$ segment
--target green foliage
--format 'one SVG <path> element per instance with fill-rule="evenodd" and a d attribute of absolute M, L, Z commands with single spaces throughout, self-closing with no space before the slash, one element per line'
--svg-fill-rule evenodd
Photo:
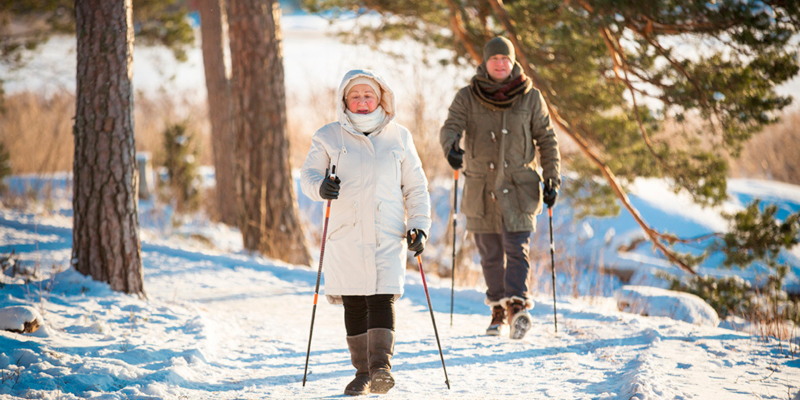
<path fill-rule="evenodd" d="M 599 179 L 594 177 L 589 173 L 579 173 L 575 179 L 566 180 L 562 187 L 564 196 L 570 200 L 570 206 L 575 212 L 576 218 L 581 219 L 589 216 L 602 217 L 610 217 L 618 215 L 621 209 L 613 190 L 609 185 Z M 590 170 L 594 167 L 582 160 L 575 160 L 573 164 L 573 168 Z"/>
<path fill-rule="evenodd" d="M 726 198 L 727 156 L 737 156 L 743 144 L 766 125 L 776 121 L 779 112 L 791 103 L 791 97 L 776 93 L 775 88 L 798 74 L 797 50 L 789 41 L 800 29 L 800 9 L 796 2 L 718 0 L 710 3 L 687 0 L 588 0 L 576 3 L 559 0 L 518 0 L 504 2 L 527 58 L 536 71 L 538 85 L 566 123 L 596 149 L 617 177 L 628 182 L 637 177 L 662 177 L 672 184 L 676 191 L 688 191 L 700 205 L 717 205 Z M 359 40 L 371 43 L 404 35 L 428 46 L 453 50 L 456 63 L 469 59 L 465 44 L 451 32 L 451 10 L 445 1 L 337 0 L 303 0 L 309 10 L 360 15 L 375 11 L 384 17 L 381 24 L 363 25 L 352 34 Z M 452 0 L 469 42 L 479 49 L 493 36 L 507 34 L 487 0 Z M 599 171 L 582 170 L 583 182 L 599 175 Z M 631 90 L 624 79 L 629 79 L 637 98 L 638 109 L 631 102 Z M 652 141 L 652 150 L 646 144 L 642 128 Z"/>
<path fill-rule="evenodd" d="M 749 283 L 737 276 L 718 278 L 706 276 L 693 276 L 684 282 L 673 276 L 662 274 L 662 278 L 668 279 L 670 283 L 669 289 L 694 294 L 701 298 L 714 308 L 720 318 L 724 319 L 731 315 L 747 315 L 753 307 L 753 299 L 751 293 L 753 289 Z"/>
<path fill-rule="evenodd" d="M 198 187 L 200 179 L 198 170 L 199 166 L 198 161 L 199 150 L 196 144 L 196 138 L 194 133 L 188 131 L 186 122 L 168 125 L 163 134 L 164 146 L 164 163 L 169 179 L 168 185 L 176 202 L 176 211 L 180 213 L 197 211 L 200 203 L 200 199 Z"/>
<path fill-rule="evenodd" d="M 760 201 L 756 200 L 744 210 L 735 214 L 724 214 L 731 226 L 729 232 L 724 235 L 722 242 L 715 245 L 716 249 L 723 251 L 726 257 L 722 265 L 729 268 L 735 265 L 744 268 L 757 261 L 764 261 L 773 269 L 777 268 L 775 259 L 782 248 L 790 249 L 800 243 L 800 212 L 790 215 L 782 221 L 777 220 L 775 216 L 778 210 L 776 205 L 767 205 L 762 212 L 759 207 Z"/>
<path fill-rule="evenodd" d="M 178 61 L 187 61 L 186 48 L 194 44 L 194 32 L 187 20 L 188 10 L 184 0 L 133 0 L 133 9 L 136 39 L 145 44 L 166 46 L 171 50 Z"/>
<path fill-rule="evenodd" d="M 787 293 L 782 289 L 783 282 L 788 271 L 788 266 L 780 265 L 765 281 L 761 287 L 755 288 L 748 282 L 737 276 L 720 277 L 700 276 L 692 276 L 683 281 L 676 277 L 665 273 L 658 273 L 659 277 L 669 281 L 669 289 L 694 294 L 701 298 L 714 308 L 720 318 L 725 319 L 730 316 L 740 316 L 752 321 L 771 321 L 775 319 L 788 320 L 800 325 L 800 302 L 789 299 Z"/>

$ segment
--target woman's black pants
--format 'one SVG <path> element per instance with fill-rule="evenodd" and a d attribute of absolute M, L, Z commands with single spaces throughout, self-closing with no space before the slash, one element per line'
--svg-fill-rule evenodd
<path fill-rule="evenodd" d="M 345 311 L 344 314 L 345 325 L 348 336 L 354 336 L 366 333 L 369 329 L 378 328 L 385 328 L 394 331 L 395 324 L 394 305 L 394 294 L 378 294 L 367 296 L 342 296 Z"/>

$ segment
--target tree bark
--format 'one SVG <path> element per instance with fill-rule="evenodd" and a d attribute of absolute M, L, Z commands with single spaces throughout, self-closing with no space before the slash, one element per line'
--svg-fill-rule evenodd
<path fill-rule="evenodd" d="M 228 7 L 232 69 L 231 85 L 234 108 L 235 179 L 239 212 L 239 227 L 243 236 L 244 247 L 293 264 L 310 265 L 311 261 L 299 216 L 289 161 L 289 143 L 286 133 L 286 114 L 284 76 L 279 20 L 281 11 L 277 0 L 229 0 Z"/>
<path fill-rule="evenodd" d="M 198 5 L 201 21 L 202 49 L 210 120 L 216 184 L 216 207 L 222 222 L 229 225 L 237 224 L 235 184 L 234 180 L 232 107 L 229 77 L 230 70 L 226 64 L 224 51 L 226 30 L 225 12 L 223 6 L 225 0 L 199 0 Z"/>
<path fill-rule="evenodd" d="M 75 5 L 77 41 L 77 66 L 76 111 L 74 127 L 75 149 L 73 169 L 74 177 L 73 209 L 74 213 L 72 262 L 76 270 L 97 280 L 109 283 L 113 290 L 144 296 L 138 216 L 138 200 L 133 121 L 132 60 L 133 45 L 132 10 L 131 1 L 76 0 Z"/>

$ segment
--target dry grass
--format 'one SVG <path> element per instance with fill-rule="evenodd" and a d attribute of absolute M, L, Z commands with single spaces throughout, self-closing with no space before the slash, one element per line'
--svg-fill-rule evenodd
<path fill-rule="evenodd" d="M 770 180 L 775 180 L 795 184 L 800 184 L 800 135 L 800 109 L 796 108 L 784 115 L 781 122 L 770 126 L 747 142 L 739 159 L 731 160 L 731 176 L 738 177 L 758 178 Z"/>
<path fill-rule="evenodd" d="M 164 93 L 149 96 L 142 93 L 137 93 L 134 105 L 134 112 L 136 143 L 136 151 L 147 151 L 152 153 L 154 158 L 154 165 L 162 165 L 165 155 L 163 151 L 163 133 L 168 125 L 185 120 L 187 124 L 187 130 L 195 134 L 199 150 L 199 165 L 213 165 L 213 150 L 211 145 L 210 126 L 207 110 L 207 104 L 204 98 L 200 99 L 191 98 L 187 95 L 180 95 Z"/>
<path fill-rule="evenodd" d="M 71 171 L 74 151 L 74 139 L 72 133 L 75 110 L 75 96 L 71 93 L 62 90 L 48 97 L 29 92 L 23 92 L 7 96 L 5 100 L 5 112 L 0 115 L 0 141 L 5 143 L 11 157 L 12 174 L 43 174 L 61 171 Z M 136 97 L 134 105 L 136 151 L 148 151 L 153 153 L 157 164 L 163 147 L 162 142 L 162 134 L 167 124 L 184 119 L 188 119 L 190 128 L 198 134 L 201 150 L 200 162 L 205 165 L 212 164 L 212 156 L 210 142 L 210 124 L 206 116 L 205 102 L 198 103 L 187 98 L 173 100 L 177 97 L 162 94 L 157 96 L 146 96 L 140 93 Z"/>
<path fill-rule="evenodd" d="M 7 96 L 5 100 L 5 112 L 0 115 L 0 141 L 4 142 L 10 154 L 10 160 L 14 174 L 29 173 L 41 174 L 51 172 L 72 170 L 73 147 L 72 120 L 75 114 L 75 99 L 73 94 L 66 92 L 59 92 L 48 98 L 27 92 Z"/>

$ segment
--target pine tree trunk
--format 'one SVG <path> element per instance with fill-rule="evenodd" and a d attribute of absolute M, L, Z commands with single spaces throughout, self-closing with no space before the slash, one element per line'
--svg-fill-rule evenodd
<path fill-rule="evenodd" d="M 225 23 L 224 0 L 199 0 L 198 5 L 201 21 L 202 48 L 210 119 L 215 172 L 217 209 L 220 215 L 221 221 L 229 225 L 237 224 L 233 155 L 234 156 L 232 127 L 233 121 L 231 117 L 232 109 L 228 67 L 226 67 L 224 51 L 226 30 Z"/>
<path fill-rule="evenodd" d="M 234 108 L 234 136 L 236 187 L 240 218 L 239 223 L 245 249 L 261 251 L 264 255 L 295 264 L 310 265 L 311 260 L 300 221 L 289 161 L 289 144 L 286 132 L 286 116 L 284 76 L 279 20 L 280 12 L 278 0 L 230 0 L 228 10 L 232 64 L 232 93 Z"/>
<path fill-rule="evenodd" d="M 77 41 L 77 65 L 76 112 L 74 128 L 75 145 L 73 209 L 74 213 L 72 262 L 76 270 L 97 280 L 109 283 L 113 290 L 144 296 L 138 216 L 138 201 L 133 122 L 132 60 L 133 38 L 131 1 L 77 0 L 75 4 Z"/>

